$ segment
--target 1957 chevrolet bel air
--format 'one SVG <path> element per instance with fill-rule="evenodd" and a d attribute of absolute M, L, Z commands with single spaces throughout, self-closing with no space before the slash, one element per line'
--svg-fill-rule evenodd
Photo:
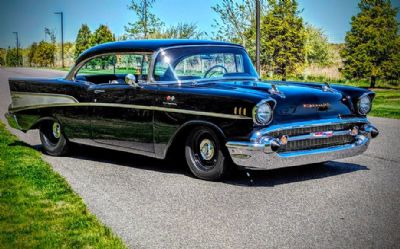
<path fill-rule="evenodd" d="M 226 176 L 235 165 L 252 169 L 267 169 L 321 162 L 359 155 L 366 150 L 371 139 L 378 135 L 378 131 L 365 117 L 371 109 L 374 93 L 368 90 L 345 86 L 313 83 L 260 81 L 244 48 L 236 44 L 210 41 L 186 40 L 146 40 L 107 43 L 91 48 L 80 55 L 71 71 L 62 79 L 14 78 L 9 79 L 12 101 L 6 116 L 10 125 L 23 131 L 39 129 L 44 152 L 58 157 L 67 153 L 70 142 L 74 142 L 120 150 L 162 159 L 174 152 L 182 152 L 192 173 L 201 179 L 216 180 Z"/>

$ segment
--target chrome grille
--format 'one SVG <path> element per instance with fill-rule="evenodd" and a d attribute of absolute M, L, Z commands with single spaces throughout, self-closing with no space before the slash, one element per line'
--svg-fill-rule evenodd
<path fill-rule="evenodd" d="M 281 137 L 282 135 L 291 136 L 295 136 L 304 135 L 317 132 L 326 131 L 332 131 L 349 130 L 358 125 L 358 126 L 362 125 L 359 123 L 349 123 L 345 124 L 336 124 L 332 125 L 316 126 L 305 127 L 288 129 L 275 131 L 269 133 L 267 134 L 273 137 Z"/>
<path fill-rule="evenodd" d="M 337 135 L 330 137 L 314 137 L 300 140 L 296 140 L 288 141 L 286 145 L 282 145 L 277 152 L 282 152 L 304 150 L 315 149 L 336 146 L 353 143 L 355 142 L 355 138 L 350 133 L 345 135 Z M 360 127 L 364 123 L 345 123 L 341 124 L 337 124 L 317 126 L 301 127 L 297 128 L 285 129 L 275 131 L 268 133 L 269 136 L 277 138 L 281 138 L 283 136 L 293 137 L 313 134 L 314 133 L 332 131 L 332 132 L 343 131 L 349 131 L 356 126 Z"/>
<path fill-rule="evenodd" d="M 315 149 L 329 147 L 336 146 L 353 143 L 355 142 L 355 138 L 353 136 L 349 135 L 342 135 L 340 136 L 336 136 L 328 138 L 320 138 L 308 139 L 304 140 L 290 141 L 285 145 L 281 146 L 278 151 L 279 152 L 296 151 L 300 150 Z"/>

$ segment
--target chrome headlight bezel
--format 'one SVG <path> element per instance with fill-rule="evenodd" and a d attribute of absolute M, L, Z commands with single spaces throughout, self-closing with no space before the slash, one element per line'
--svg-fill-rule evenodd
<path fill-rule="evenodd" d="M 273 119 L 273 113 L 276 102 L 275 101 L 271 99 L 266 99 L 268 100 L 263 100 L 258 103 L 253 109 L 253 121 L 255 125 L 268 125 Z M 268 116 L 264 117 L 261 116 L 264 114 L 268 112 Z"/>
<path fill-rule="evenodd" d="M 362 95 L 361 95 L 358 100 L 357 105 L 357 110 L 358 114 L 362 115 L 366 115 L 371 111 L 372 107 L 372 97 L 371 99 L 370 94 L 367 93 Z"/>

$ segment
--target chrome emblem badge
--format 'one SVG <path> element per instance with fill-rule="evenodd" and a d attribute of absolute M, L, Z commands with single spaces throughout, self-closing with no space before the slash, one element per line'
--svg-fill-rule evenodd
<path fill-rule="evenodd" d="M 327 103 L 323 103 L 319 104 L 303 104 L 303 107 L 306 108 L 328 108 L 329 106 L 329 104 Z"/>
<path fill-rule="evenodd" d="M 329 138 L 333 136 L 333 131 L 326 131 L 322 132 L 317 132 L 310 134 L 314 137 L 327 138 Z"/>

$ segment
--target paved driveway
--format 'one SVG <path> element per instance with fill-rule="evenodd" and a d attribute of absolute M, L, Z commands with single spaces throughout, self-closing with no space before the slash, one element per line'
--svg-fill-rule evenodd
<path fill-rule="evenodd" d="M 58 172 L 66 178 L 76 192 L 84 199 L 90 210 L 109 226 L 132 248 L 192 248 L 196 247 L 217 248 L 398 248 L 400 241 L 400 120 L 370 118 L 382 132 L 364 155 L 321 165 L 312 165 L 261 172 L 250 172 L 250 178 L 243 172 L 236 175 L 228 181 L 215 183 L 194 179 L 182 165 L 118 152 L 82 146 L 76 147 L 71 156 L 62 158 L 43 156 L 52 166 Z M 65 72 L 25 69 L 0 69 L 0 115 L 3 120 L 3 115 L 10 101 L 7 80 L 10 76 L 35 76 L 54 77 L 63 76 Z M 13 131 L 23 140 L 33 145 L 39 145 L 37 132 L 24 133 Z M 253 179 L 254 184 L 250 185 L 249 178 Z"/>

